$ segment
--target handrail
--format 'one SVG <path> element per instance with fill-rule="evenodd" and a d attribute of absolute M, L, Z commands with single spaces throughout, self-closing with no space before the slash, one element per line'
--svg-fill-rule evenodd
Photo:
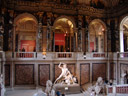
<path fill-rule="evenodd" d="M 108 93 L 112 93 L 123 94 L 128 94 L 128 84 L 123 84 L 125 85 L 120 85 L 108 86 Z"/>
<path fill-rule="evenodd" d="M 128 52 L 120 52 L 119 55 L 120 58 L 128 58 Z"/>
<path fill-rule="evenodd" d="M 14 52 L 14 58 L 36 58 L 36 52 Z"/>
<path fill-rule="evenodd" d="M 71 52 L 57 52 L 56 54 L 56 58 L 72 58 L 73 57 L 73 53 Z"/>

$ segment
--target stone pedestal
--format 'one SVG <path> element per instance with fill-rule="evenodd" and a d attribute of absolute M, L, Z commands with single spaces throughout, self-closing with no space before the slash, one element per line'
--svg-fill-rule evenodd
<path fill-rule="evenodd" d="M 68 94 L 76 94 L 81 93 L 79 84 L 74 84 L 70 85 L 64 84 L 55 84 L 54 86 L 56 91 L 60 90 L 61 93 Z"/>

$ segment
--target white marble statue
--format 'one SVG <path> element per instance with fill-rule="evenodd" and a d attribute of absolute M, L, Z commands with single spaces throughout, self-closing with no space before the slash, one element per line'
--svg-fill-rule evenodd
<path fill-rule="evenodd" d="M 1 89 L 1 95 L 0 96 L 4 96 L 5 94 L 6 89 L 5 88 L 3 79 L 3 75 L 1 73 L 0 77 L 0 81 Z"/>
<path fill-rule="evenodd" d="M 32 96 L 55 96 L 55 90 L 54 90 L 52 82 L 49 80 L 46 82 L 46 88 L 44 93 L 42 90 L 37 90 L 39 91 Z"/>
<path fill-rule="evenodd" d="M 34 96 L 46 96 L 48 95 L 41 90 L 38 91 L 38 92 L 33 95 Z"/>
<path fill-rule="evenodd" d="M 55 96 L 55 91 L 52 83 L 49 79 L 46 83 L 46 87 L 45 92 L 48 96 Z"/>
<path fill-rule="evenodd" d="M 124 84 L 125 79 L 124 81 L 126 74 L 127 73 L 123 70 L 122 69 L 121 78 L 121 84 Z"/>
<path fill-rule="evenodd" d="M 64 78 L 64 80 L 60 82 L 63 84 L 64 83 L 69 84 L 67 85 L 74 84 L 75 83 L 73 77 L 73 76 L 70 72 L 67 67 L 67 64 L 59 62 L 61 63 L 57 66 L 62 70 L 60 71 L 62 71 L 59 77 L 55 80 L 54 84 L 56 84 L 57 81 L 63 78 Z"/>
<path fill-rule="evenodd" d="M 88 88 L 87 91 L 83 92 L 85 95 L 86 96 L 98 96 L 102 89 L 103 89 L 104 85 L 103 86 L 103 81 L 102 77 L 98 77 L 97 81 L 95 85 Z"/>

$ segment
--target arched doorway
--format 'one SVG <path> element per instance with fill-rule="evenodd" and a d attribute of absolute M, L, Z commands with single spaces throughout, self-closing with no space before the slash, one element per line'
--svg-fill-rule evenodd
<path fill-rule="evenodd" d="M 71 20 L 65 17 L 61 17 L 63 18 L 59 18 L 55 21 L 54 26 L 55 40 L 55 52 L 73 52 L 74 51 L 74 47 L 73 49 L 75 41 L 74 40 L 75 36 L 74 38 L 74 25 Z"/>
<path fill-rule="evenodd" d="M 105 44 L 106 38 L 105 40 L 106 36 L 105 38 L 106 27 L 104 23 L 100 20 L 98 19 L 96 19 L 92 21 L 89 26 L 89 48 L 90 50 L 88 51 L 93 52 L 104 52 L 106 50 L 105 47 L 106 45 Z"/>
<path fill-rule="evenodd" d="M 16 17 L 16 19 L 14 21 L 16 27 L 15 30 L 15 36 L 16 40 L 14 41 L 16 41 L 15 45 L 15 49 L 18 51 L 20 51 L 31 52 L 36 51 L 36 40 L 37 26 L 37 22 L 36 18 L 32 15 L 27 13 L 23 13 L 25 14 L 22 14 Z"/>
<path fill-rule="evenodd" d="M 128 51 L 128 16 L 127 16 L 121 21 L 120 28 L 120 52 L 124 52 Z"/>

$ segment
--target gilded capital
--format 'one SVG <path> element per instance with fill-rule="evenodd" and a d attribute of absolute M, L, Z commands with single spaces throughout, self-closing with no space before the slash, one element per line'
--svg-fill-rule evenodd
<path fill-rule="evenodd" d="M 82 18 L 83 16 L 82 15 L 78 15 L 78 20 L 81 20 L 82 22 Z"/>
<path fill-rule="evenodd" d="M 12 10 L 8 10 L 9 13 L 12 18 L 14 14 L 14 11 Z"/>
<path fill-rule="evenodd" d="M 36 14 L 40 17 L 42 17 L 42 16 L 44 12 L 39 12 Z"/>
<path fill-rule="evenodd" d="M 51 12 L 48 12 L 47 15 L 50 19 L 53 15 Z"/>

